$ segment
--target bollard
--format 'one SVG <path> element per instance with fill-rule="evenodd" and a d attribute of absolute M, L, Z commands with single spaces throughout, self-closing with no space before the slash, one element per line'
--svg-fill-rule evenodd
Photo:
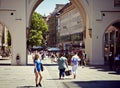
<path fill-rule="evenodd" d="M 17 54 L 16 59 L 16 64 L 19 65 L 20 65 L 20 58 L 19 54 Z"/>

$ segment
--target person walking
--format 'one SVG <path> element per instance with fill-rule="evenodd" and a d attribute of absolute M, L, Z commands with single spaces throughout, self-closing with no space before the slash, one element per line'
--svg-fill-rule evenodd
<path fill-rule="evenodd" d="M 116 71 L 120 70 L 120 54 L 116 54 L 115 59 L 115 67 Z"/>
<path fill-rule="evenodd" d="M 45 56 L 45 54 L 43 50 L 41 53 L 41 59 L 44 60 Z"/>
<path fill-rule="evenodd" d="M 39 59 L 39 55 L 37 54 L 35 54 L 34 59 L 34 67 L 35 79 L 36 87 L 40 86 L 41 87 L 42 87 L 41 82 L 42 78 L 41 69 L 41 60 Z M 39 81 L 38 79 L 39 77 Z"/>
<path fill-rule="evenodd" d="M 71 59 L 72 71 L 74 80 L 76 77 L 76 70 L 77 70 L 80 59 L 78 55 L 77 56 L 77 52 L 74 52 L 74 54 Z"/>
<path fill-rule="evenodd" d="M 113 52 L 110 52 L 109 55 L 109 69 L 112 70 L 113 70 L 113 65 L 114 61 Z"/>
<path fill-rule="evenodd" d="M 68 65 L 67 58 L 63 56 L 65 55 L 62 53 L 60 53 L 60 56 L 57 61 L 58 63 L 59 74 L 59 78 L 60 80 L 62 76 L 64 80 L 65 72 L 66 67 L 68 67 Z"/>
<path fill-rule="evenodd" d="M 55 57 L 56 59 L 55 53 L 52 53 L 51 56 L 51 63 L 55 61 Z"/>

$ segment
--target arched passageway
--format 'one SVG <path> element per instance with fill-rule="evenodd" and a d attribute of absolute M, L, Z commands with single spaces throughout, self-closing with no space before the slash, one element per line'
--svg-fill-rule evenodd
<path fill-rule="evenodd" d="M 83 29 L 82 30 L 85 30 L 83 31 L 84 35 L 86 35 L 86 31 L 88 31 L 87 29 L 89 29 L 88 26 L 85 25 L 88 25 L 90 23 L 88 22 L 88 17 L 87 17 L 86 9 L 85 9 L 84 5 L 81 3 L 81 0 L 76 0 L 75 2 L 74 0 L 70 0 L 75 7 L 78 10 L 78 12 L 81 16 L 80 18 L 82 18 L 82 24 L 83 24 L 82 26 L 83 26 Z M 29 32 L 29 28 L 30 28 L 31 16 L 35 9 L 36 9 L 37 7 L 41 3 L 41 0 L 38 0 L 37 2 L 33 2 L 34 4 L 32 4 L 30 5 L 30 9 L 28 9 L 30 11 L 27 13 L 28 15 L 27 15 L 27 25 L 28 25 L 27 30 Z M 87 49 L 87 51 L 86 52 L 89 53 L 90 51 Z M 90 42 L 89 42 L 89 45 L 90 45 Z M 28 57 L 27 58 L 28 59 Z M 32 2 L 32 1 L 31 1 Z M 44 2 L 44 1 L 43 1 Z M 85 37 L 85 36 L 84 36 Z M 89 36 L 88 36 L 89 37 Z M 87 41 L 87 40 L 86 40 Z M 85 43 L 86 44 L 86 43 Z M 87 46 L 87 45 L 86 45 Z M 27 62 L 28 62 L 28 61 Z"/>
<path fill-rule="evenodd" d="M 105 61 L 104 59 L 105 64 L 109 64 L 110 55 L 113 59 L 113 61 L 116 59 L 114 59 L 117 54 L 120 54 L 120 21 L 116 21 L 118 22 L 115 22 L 109 26 L 105 32 L 104 39 L 104 57 Z"/>
<path fill-rule="evenodd" d="M 36 8 L 43 0 L 20 0 L 18 1 L 14 0 L 10 1 L 0 0 L 0 20 L 6 24 L 11 30 L 10 29 L 12 39 L 12 43 L 13 49 L 12 47 L 13 52 L 12 55 L 12 59 L 11 63 L 14 65 L 16 65 L 16 57 L 18 53 L 20 56 L 21 63 L 19 64 L 24 65 L 26 65 L 26 60 L 27 56 L 26 51 L 27 53 L 26 46 L 27 37 L 26 34 L 26 29 L 28 34 L 29 27 L 30 29 L 31 16 L 33 12 Z M 84 0 L 71 0 L 74 4 L 79 10 L 82 15 L 84 22 L 84 28 L 86 29 L 90 29 L 85 25 L 90 24 L 86 22 L 86 14 L 83 6 L 85 6 L 80 2 Z M 5 9 L 8 8 L 10 9 Z"/>
<path fill-rule="evenodd" d="M 11 43 L 11 36 L 9 30 L 6 25 L 0 22 L 0 64 L 11 64 L 11 46 L 12 48 Z"/>

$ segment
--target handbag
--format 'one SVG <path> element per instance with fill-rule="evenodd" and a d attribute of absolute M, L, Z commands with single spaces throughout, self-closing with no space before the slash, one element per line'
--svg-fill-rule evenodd
<path fill-rule="evenodd" d="M 72 71 L 70 70 L 66 70 L 65 73 L 66 76 L 70 76 L 72 73 Z"/>
<path fill-rule="evenodd" d="M 41 62 L 41 71 L 43 71 L 43 64 Z"/>

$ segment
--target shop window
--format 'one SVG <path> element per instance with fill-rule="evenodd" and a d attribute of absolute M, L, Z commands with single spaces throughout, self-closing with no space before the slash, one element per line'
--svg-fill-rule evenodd
<path fill-rule="evenodd" d="M 110 35 L 111 44 L 114 44 L 114 32 L 111 32 Z"/>
<path fill-rule="evenodd" d="M 109 41 L 108 40 L 108 33 L 105 33 L 105 42 L 107 45 Z"/>
<path fill-rule="evenodd" d="M 120 0 L 114 0 L 114 7 L 120 7 Z"/>
<path fill-rule="evenodd" d="M 116 39 L 118 36 L 118 31 L 116 31 Z"/>

